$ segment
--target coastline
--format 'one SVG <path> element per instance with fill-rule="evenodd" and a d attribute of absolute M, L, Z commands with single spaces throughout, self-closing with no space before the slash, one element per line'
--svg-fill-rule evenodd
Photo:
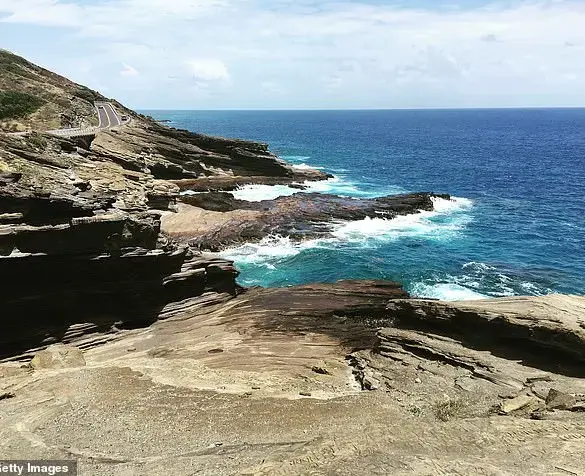
<path fill-rule="evenodd" d="M 381 280 L 353 280 L 270 288 L 239 286 L 234 262 L 208 252 L 243 243 L 257 243 L 275 233 L 300 242 L 345 236 L 369 221 L 407 218 L 432 213 L 452 202 L 452 197 L 425 192 L 374 198 L 350 198 L 310 191 L 310 184 L 331 177 L 322 171 L 291 166 L 271 153 L 266 144 L 207 136 L 169 128 L 117 105 L 132 119 L 129 124 L 101 131 L 88 141 L 36 133 L 19 136 L 0 133 L 0 256 L 2 315 L 0 319 L 0 448 L 3 458 L 74 459 L 87 475 L 166 474 L 428 474 L 433 472 L 475 474 L 554 474 L 555 467 L 574 474 L 582 467 L 582 442 L 585 438 L 585 297 L 562 295 L 502 298 L 457 303 L 413 298 L 398 283 Z M 305 192 L 266 200 L 242 200 L 228 192 L 251 184 L 309 187 Z M 56 86 L 72 88 L 62 77 Z"/>

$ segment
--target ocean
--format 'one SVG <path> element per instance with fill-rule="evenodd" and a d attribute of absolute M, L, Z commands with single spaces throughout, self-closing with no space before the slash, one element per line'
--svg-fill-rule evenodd
<path fill-rule="evenodd" d="M 372 197 L 420 190 L 453 195 L 453 201 L 436 200 L 435 211 L 388 220 L 381 218 L 332 225 L 333 237 L 295 244 L 285 236 L 271 236 L 260 242 L 227 250 L 221 255 L 234 260 L 241 271 L 240 281 L 243 285 L 280 286 L 354 278 L 395 280 L 416 296 L 454 300 L 555 293 L 585 294 L 585 109 L 520 109 L 510 110 L 257 111 L 141 111 L 158 119 L 171 121 L 170 125 L 202 133 L 267 142 L 273 152 L 297 167 L 315 167 L 334 174 L 334 179 L 309 185 L 309 190 L 353 197 Z M 286 186 L 250 186 L 234 192 L 239 199 L 260 200 L 299 192 Z"/>

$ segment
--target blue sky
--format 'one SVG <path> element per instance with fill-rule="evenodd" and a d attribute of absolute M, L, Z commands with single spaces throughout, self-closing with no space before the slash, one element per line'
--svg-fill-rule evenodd
<path fill-rule="evenodd" d="M 39 64 L 118 99 L 134 109 L 313 108 L 392 108 L 585 106 L 585 1 L 571 0 L 514 1 L 452 0 L 355 0 L 349 1 L 277 0 L 0 0 L 0 46 L 22 55 Z"/>

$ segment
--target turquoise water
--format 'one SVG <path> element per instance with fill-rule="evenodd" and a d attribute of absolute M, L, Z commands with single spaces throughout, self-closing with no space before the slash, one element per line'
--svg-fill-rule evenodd
<path fill-rule="evenodd" d="M 298 244 L 277 236 L 224 252 L 224 256 L 234 259 L 242 273 L 240 280 L 245 285 L 275 286 L 351 278 L 392 279 L 403 283 L 410 292 L 420 296 L 453 299 L 559 292 L 585 294 L 585 109 L 550 110 L 348 111 L 145 111 L 157 118 L 171 120 L 173 126 L 203 133 L 265 141 L 275 153 L 299 167 L 319 167 L 336 175 L 333 180 L 312 185 L 311 190 L 356 197 L 370 197 L 410 191 L 429 191 L 448 193 L 457 198 L 451 202 L 437 201 L 436 212 L 390 220 L 378 219 L 333 224 L 334 238 Z M 255 186 L 236 191 L 237 197 L 254 200 L 299 192 L 284 186 L 272 187 Z"/>

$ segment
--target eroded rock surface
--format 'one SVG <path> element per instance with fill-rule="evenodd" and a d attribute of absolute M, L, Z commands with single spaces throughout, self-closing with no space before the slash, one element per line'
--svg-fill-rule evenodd
<path fill-rule="evenodd" d="M 345 282 L 265 290 L 255 288 L 223 302 L 186 301 L 176 313 L 145 328 L 119 332 L 119 338 L 84 351 L 86 367 L 33 370 L 9 363 L 0 365 L 0 395 L 11 395 L 1 401 L 0 449 L 5 458 L 77 458 L 84 475 L 121 475 L 139 471 L 152 475 L 201 473 L 210 475 L 235 474 L 400 474 L 579 474 L 585 437 L 585 414 L 577 410 L 585 395 L 583 379 L 544 370 L 534 364 L 502 358 L 488 346 L 478 350 L 464 346 L 461 340 L 427 330 L 394 327 L 399 320 L 387 305 L 407 298 L 398 285 L 386 282 Z M 561 320 L 554 305 L 538 300 L 523 300 L 514 313 L 530 314 L 533 305 Z M 550 346 L 546 351 L 550 361 L 559 358 L 558 349 Z M 443 304 L 455 308 L 460 304 Z"/>
<path fill-rule="evenodd" d="M 546 365 L 547 351 L 553 352 L 563 359 L 548 363 L 550 367 L 560 371 L 564 361 L 585 362 L 585 298 L 576 296 L 551 295 L 540 297 L 515 297 L 459 303 L 447 303 L 429 300 L 392 301 L 387 307 L 396 320 L 396 326 L 418 329 L 431 329 L 436 332 L 463 338 L 469 347 L 482 347 L 489 346 L 495 350 L 499 348 L 503 356 L 513 359 L 527 351 L 534 354 L 536 359 L 540 353 L 543 358 L 539 365 Z M 585 376 L 584 370 L 581 376 Z"/>
<path fill-rule="evenodd" d="M 231 194 L 224 192 L 213 192 L 181 197 L 180 216 L 195 215 L 207 220 L 207 226 L 201 226 L 202 219 L 184 222 L 181 216 L 177 217 L 167 213 L 163 218 L 163 228 L 170 236 L 186 242 L 197 249 L 217 251 L 235 244 L 260 240 L 269 235 L 287 236 L 294 240 L 299 240 L 330 236 L 335 222 L 361 220 L 367 218 L 387 218 L 433 210 L 433 198 L 449 199 L 449 195 L 439 195 L 428 193 L 409 194 L 367 199 L 357 199 L 318 193 L 299 193 L 289 196 L 257 202 L 251 202 L 235 199 Z"/>
<path fill-rule="evenodd" d="M 0 290 L 3 308 L 0 324 L 0 358 L 26 358 L 36 350 L 58 342 L 81 342 L 86 347 L 111 339 L 121 329 L 145 326 L 180 311 L 185 300 L 199 298 L 206 302 L 221 301 L 240 292 L 235 280 L 238 273 L 228 261 L 202 255 L 183 244 L 178 244 L 160 232 L 160 211 L 175 213 L 179 187 L 166 179 L 219 175 L 229 177 L 236 173 L 267 174 L 274 178 L 294 179 L 294 169 L 268 152 L 266 145 L 236 140 L 212 138 L 169 129 L 133 114 L 132 125 L 102 132 L 89 144 L 38 133 L 22 136 L 0 134 L 0 273 L 7 278 Z"/>
<path fill-rule="evenodd" d="M 238 201 L 225 192 L 247 184 L 287 184 L 303 188 L 302 181 L 328 178 L 322 172 L 294 169 L 270 153 L 264 144 L 210 137 L 166 128 L 115 103 L 118 109 L 132 118 L 130 125 L 75 141 L 35 133 L 22 137 L 0 134 L 0 346 L 0 401 L 0 455 L 6 459 L 78 459 L 82 475 L 260 474 L 409 474 L 581 474 L 585 436 L 584 297 L 510 298 L 467 303 L 412 300 L 396 282 L 348 281 L 273 289 L 240 289 L 232 263 L 190 248 L 213 249 L 278 233 L 299 239 L 330 234 L 332 221 L 394 216 L 432 209 L 433 195 L 421 194 L 365 200 L 307 194 L 256 203 Z M 88 125 L 95 93 L 3 52 L 0 85 L 13 83 L 15 78 L 29 78 L 36 89 L 52 85 L 38 116 L 5 126 Z M 177 201 L 185 189 L 204 193 Z M 161 212 L 165 228 L 183 244 L 161 232 Z"/>

